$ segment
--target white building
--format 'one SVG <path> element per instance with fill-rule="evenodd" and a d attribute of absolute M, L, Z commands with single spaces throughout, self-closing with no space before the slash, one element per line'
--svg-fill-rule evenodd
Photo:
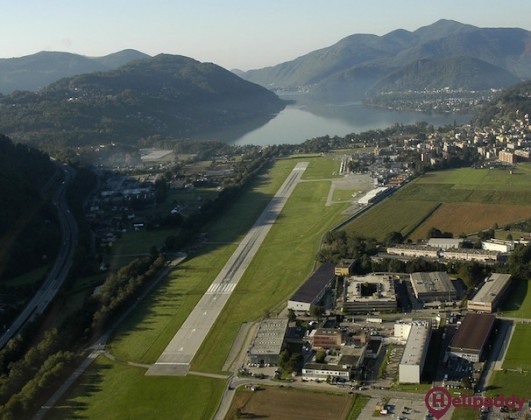
<path fill-rule="evenodd" d="M 445 249 L 458 248 L 460 247 L 463 241 L 463 239 L 459 238 L 430 238 L 427 243 L 427 246 L 441 249 Z"/>
<path fill-rule="evenodd" d="M 399 366 L 399 383 L 420 383 L 430 339 L 431 337 L 431 323 L 428 321 L 412 321 L 406 344 Z"/>
<path fill-rule="evenodd" d="M 508 253 L 514 250 L 514 242 L 512 241 L 507 241 L 492 239 L 485 241 L 482 242 L 482 249 L 490 251 L 495 251 L 504 253 Z"/>

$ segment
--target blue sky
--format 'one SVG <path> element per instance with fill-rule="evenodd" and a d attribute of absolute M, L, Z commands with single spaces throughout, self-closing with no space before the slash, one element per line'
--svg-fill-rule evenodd
<path fill-rule="evenodd" d="M 0 39 L 0 57 L 18 57 L 42 51 L 66 51 L 92 56 L 100 56 L 127 48 L 133 48 L 151 55 L 162 53 L 186 55 L 201 61 L 213 62 L 229 69 L 238 68 L 245 70 L 273 65 L 290 60 L 316 49 L 326 47 L 351 34 L 366 33 L 381 35 L 400 28 L 412 31 L 441 19 L 451 19 L 481 27 L 520 27 L 531 31 L 531 0 L 448 0 L 444 1 L 416 0 L 199 0 L 192 1 L 174 0 L 0 0 L 2 35 Z"/>

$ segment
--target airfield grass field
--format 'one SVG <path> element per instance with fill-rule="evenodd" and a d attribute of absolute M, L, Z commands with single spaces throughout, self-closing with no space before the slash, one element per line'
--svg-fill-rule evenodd
<path fill-rule="evenodd" d="M 197 376 L 179 377 L 145 377 L 145 369 L 125 365 L 111 361 L 101 355 L 89 368 L 64 399 L 53 408 L 47 418 L 60 419 L 82 418 L 93 419 L 172 419 L 176 418 L 193 420 L 210 418 L 221 400 L 226 384 L 224 380 Z"/>
<path fill-rule="evenodd" d="M 531 279 L 526 280 L 520 280 L 514 284 L 513 288 L 503 303 L 501 310 L 504 316 L 519 318 L 519 317 L 524 318 L 531 319 L 531 293 L 528 292 L 531 290 Z"/>
<path fill-rule="evenodd" d="M 413 181 L 360 217 L 356 219 L 346 227 L 347 231 L 366 236 L 370 236 L 382 240 L 389 232 L 396 231 L 412 239 L 426 238 L 427 231 L 433 227 L 459 235 L 463 233 L 467 234 L 490 228 L 496 223 L 500 225 L 516 221 L 524 220 L 531 217 L 531 164 L 518 164 L 517 169 L 478 169 L 464 168 L 445 171 L 431 172 Z"/>
<path fill-rule="evenodd" d="M 531 379 L 531 354 L 529 351 L 529 344 L 531 341 L 531 325 L 516 322 L 515 328 L 502 368 L 504 370 L 495 371 L 487 390 L 489 395 L 498 395 L 502 393 L 506 395 L 515 394 L 519 396 L 529 397 L 529 386 Z"/>
<path fill-rule="evenodd" d="M 217 394 L 226 383 L 222 380 L 188 376 L 183 378 L 144 377 L 145 370 L 124 364 L 125 360 L 150 364 L 155 361 L 236 248 L 238 243 L 298 161 L 309 161 L 309 179 L 330 178 L 339 167 L 339 161 L 326 158 L 280 160 L 259 178 L 251 188 L 234 202 L 233 206 L 205 228 L 207 242 L 190 258 L 176 268 L 146 300 L 140 303 L 130 316 L 119 328 L 110 342 L 109 350 L 122 364 L 99 359 L 74 389 L 60 404 L 70 407 L 67 417 L 85 416 L 89 418 L 102 417 L 101 411 L 118 412 L 115 405 L 127 402 L 136 407 L 142 399 L 135 400 L 135 395 L 145 388 L 151 399 L 146 405 L 157 406 L 160 413 L 167 413 L 179 406 L 179 412 L 191 418 L 207 418 L 212 415 L 219 400 Z M 258 252 L 193 362 L 192 369 L 211 372 L 220 372 L 242 322 L 260 319 L 265 311 L 274 309 L 290 295 L 314 268 L 320 238 L 327 228 L 343 218 L 341 214 L 348 204 L 325 205 L 330 185 L 330 181 L 313 181 L 299 184 Z M 104 392 L 114 387 L 124 389 L 123 401 L 116 402 Z M 202 403 L 196 397 L 188 398 L 195 392 L 209 402 L 202 414 L 197 412 Z M 166 391 L 155 392 L 169 383 L 174 390 L 170 397 Z M 98 376 L 98 386 L 90 385 L 90 377 L 95 370 Z"/>

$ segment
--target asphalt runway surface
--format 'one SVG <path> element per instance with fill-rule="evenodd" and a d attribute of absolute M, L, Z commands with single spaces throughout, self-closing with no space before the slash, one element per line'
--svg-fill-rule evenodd
<path fill-rule="evenodd" d="M 187 374 L 190 368 L 190 364 L 242 276 L 252 260 L 302 176 L 308 164 L 307 162 L 298 163 L 253 225 L 213 282 L 154 365 L 147 371 L 145 375 L 183 376 Z"/>

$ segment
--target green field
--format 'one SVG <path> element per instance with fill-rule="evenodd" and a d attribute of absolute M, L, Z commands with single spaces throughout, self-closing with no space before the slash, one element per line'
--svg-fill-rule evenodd
<path fill-rule="evenodd" d="M 531 164 L 520 164 L 511 174 L 509 169 L 476 169 L 466 168 L 428 173 L 410 183 L 363 215 L 356 219 L 346 227 L 347 231 L 365 236 L 369 236 L 382 240 L 390 231 L 397 231 L 416 239 L 423 237 L 430 227 L 436 227 L 444 230 L 445 226 L 437 226 L 432 223 L 442 224 L 441 220 L 448 220 L 448 228 L 456 235 L 491 228 L 501 214 L 514 214 L 517 221 L 531 216 Z M 469 218 L 473 216 L 470 211 L 475 213 L 478 224 L 471 228 Z M 451 224 L 447 214 L 450 208 L 444 205 L 452 205 Z M 411 230 L 416 226 L 419 231 Z"/>
<path fill-rule="evenodd" d="M 194 376 L 182 377 L 145 377 L 145 369 L 119 364 L 100 356 L 86 372 L 68 394 L 49 414 L 46 418 L 61 419 L 83 418 L 92 419 L 188 419 L 193 420 L 210 418 L 220 402 L 225 386 L 225 380 Z"/>
<path fill-rule="evenodd" d="M 513 393 L 520 396 L 528 396 L 529 385 L 531 382 L 531 354 L 529 351 L 529 344 L 531 341 L 531 324 L 526 324 L 516 323 L 514 332 L 503 365 L 503 370 L 495 371 L 487 390 L 490 395 L 498 395 L 502 393 L 507 395 Z"/>
<path fill-rule="evenodd" d="M 515 328 L 508 351 L 504 360 L 503 367 L 505 369 L 516 369 L 531 370 L 531 354 L 529 351 L 529 345 L 531 342 L 531 325 L 516 322 L 514 329 Z M 530 376 L 531 379 L 531 372 L 529 372 Z"/>
<path fill-rule="evenodd" d="M 519 317 L 531 319 L 531 293 L 528 293 L 531 287 L 531 279 L 524 281 L 518 281 L 513 287 L 508 297 L 504 301 L 501 310 L 503 311 L 503 315 L 510 317 Z"/>
<path fill-rule="evenodd" d="M 258 319 L 264 311 L 272 309 L 283 303 L 313 269 L 320 239 L 326 228 L 340 221 L 347 204 L 324 207 L 330 186 L 330 181 L 317 181 L 298 185 L 231 298 L 207 339 L 193 362 L 193 370 L 220 372 L 242 322 Z M 126 322 L 122 324 L 111 341 L 110 350 L 120 360 L 150 363 L 155 361 L 234 250 L 238 242 L 255 220 L 297 162 L 305 159 L 279 160 L 272 169 L 258 179 L 253 188 L 237 200 L 231 208 L 205 229 L 209 241 L 198 253 L 178 267 L 145 302 L 141 303 Z M 106 389 L 121 387 L 127 389 L 131 397 L 129 403 L 136 406 L 135 395 L 143 389 L 152 396 L 149 405 L 157 405 L 160 413 L 168 413 L 176 406 L 180 407 L 186 418 L 209 418 L 218 402 L 216 391 L 224 381 L 200 379 L 209 385 L 205 391 L 198 378 L 190 377 L 175 379 L 175 391 L 171 398 L 164 392 L 157 394 L 156 390 L 164 387 L 171 378 L 152 378 L 142 377 L 145 370 L 106 361 L 96 364 L 102 386 L 94 387 L 88 393 L 84 384 L 90 388 L 90 382 L 85 375 L 81 382 L 70 395 L 65 404 L 70 407 L 66 417 L 86 416 L 92 418 L 100 416 L 103 410 L 114 410 L 113 401 L 104 395 Z M 332 175 L 332 168 L 338 169 L 338 162 L 324 158 L 312 158 L 308 169 L 310 176 L 316 179 Z M 203 415 L 197 412 L 197 399 L 187 398 L 195 392 L 206 400 L 208 393 L 213 395 Z M 128 399 L 124 395 L 123 404 Z M 168 418 L 161 414 L 158 418 Z"/>

